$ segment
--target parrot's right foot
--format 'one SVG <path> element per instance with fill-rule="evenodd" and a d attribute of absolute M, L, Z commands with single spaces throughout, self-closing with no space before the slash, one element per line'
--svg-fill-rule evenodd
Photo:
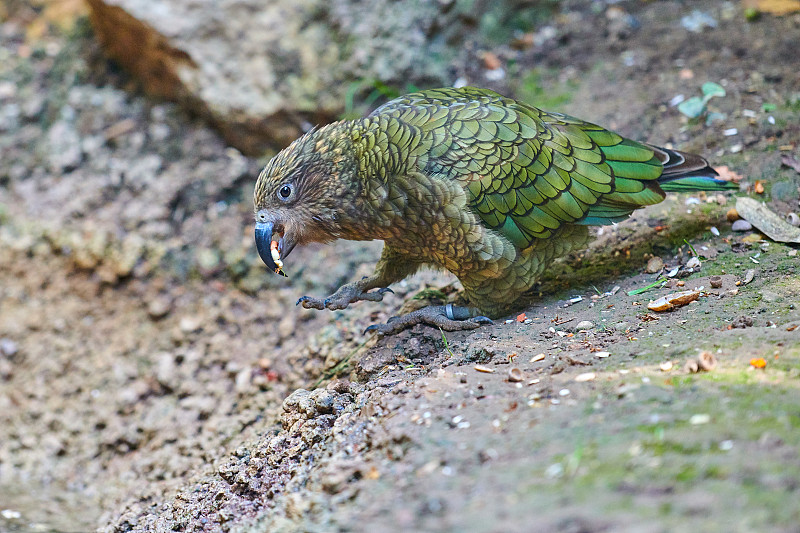
<path fill-rule="evenodd" d="M 321 310 L 325 309 L 334 310 L 346 309 L 350 304 L 360 301 L 368 301 L 379 302 L 383 300 L 384 293 L 394 293 L 390 288 L 386 287 L 369 292 L 365 288 L 363 282 L 369 278 L 363 280 L 343 285 L 332 295 L 324 299 L 318 299 L 307 296 L 303 296 L 298 300 L 296 305 L 301 305 L 307 309 L 316 309 Z"/>
<path fill-rule="evenodd" d="M 493 324 L 492 320 L 484 316 L 476 316 L 476 311 L 469 308 L 455 306 L 449 304 L 444 306 L 430 306 L 396 317 L 390 318 L 386 324 L 375 324 L 368 327 L 365 332 L 375 332 L 380 336 L 393 335 L 417 324 L 425 324 L 448 331 L 471 330 L 485 324 Z"/>

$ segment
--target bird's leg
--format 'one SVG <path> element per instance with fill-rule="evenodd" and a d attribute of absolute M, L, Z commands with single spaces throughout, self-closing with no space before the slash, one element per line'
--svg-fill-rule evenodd
<path fill-rule="evenodd" d="M 418 324 L 426 324 L 448 331 L 470 330 L 478 327 L 483 324 L 493 324 L 492 320 L 487 317 L 480 315 L 478 309 L 447 304 L 442 306 L 430 306 L 399 316 L 390 318 L 386 324 L 377 324 L 369 326 L 365 332 L 376 332 L 380 336 L 396 334 L 403 330 Z"/>
<path fill-rule="evenodd" d="M 324 299 L 313 298 L 308 296 L 304 296 L 299 299 L 297 303 L 308 309 L 326 309 L 334 310 L 343 309 L 349 306 L 349 304 L 361 301 L 373 301 L 375 302 L 382 301 L 384 293 L 393 292 L 388 287 L 384 287 L 383 279 L 377 273 L 371 276 L 365 277 L 360 280 L 343 285 L 332 295 Z M 380 288 L 378 290 L 370 292 L 370 289 Z"/>
<path fill-rule="evenodd" d="M 378 302 L 382 300 L 385 293 L 392 292 L 387 286 L 415 272 L 419 265 L 403 259 L 388 246 L 384 246 L 382 256 L 376 267 L 375 273 L 360 280 L 343 285 L 332 295 L 324 299 L 313 298 L 308 296 L 301 297 L 296 304 L 308 309 L 324 309 L 337 310 L 347 308 L 349 304 L 361 301 L 371 301 Z"/>

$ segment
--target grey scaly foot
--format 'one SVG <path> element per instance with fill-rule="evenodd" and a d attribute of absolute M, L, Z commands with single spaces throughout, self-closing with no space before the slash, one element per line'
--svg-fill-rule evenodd
<path fill-rule="evenodd" d="M 368 292 L 363 289 L 360 282 L 355 282 L 341 286 L 333 295 L 324 299 L 320 299 L 304 296 L 298 300 L 296 305 L 301 305 L 307 309 L 325 309 L 336 310 L 348 308 L 349 304 L 361 301 L 370 301 L 377 302 L 382 301 L 384 294 L 393 292 L 390 288 L 386 287 Z"/>
<path fill-rule="evenodd" d="M 494 324 L 488 317 L 477 315 L 476 310 L 448 304 L 444 306 L 431 306 L 396 317 L 390 318 L 386 324 L 375 324 L 366 328 L 365 332 L 375 332 L 380 336 L 393 335 L 417 324 L 425 324 L 440 328 L 447 331 L 469 330 L 474 329 L 484 324 Z"/>

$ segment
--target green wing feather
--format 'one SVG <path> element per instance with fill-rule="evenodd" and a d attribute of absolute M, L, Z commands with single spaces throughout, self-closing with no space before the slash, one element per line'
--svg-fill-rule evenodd
<path fill-rule="evenodd" d="M 622 220 L 637 208 L 661 202 L 665 196 L 657 181 L 663 171 L 662 159 L 653 147 L 626 139 L 599 126 L 560 113 L 549 113 L 484 89 L 467 87 L 459 89 L 437 89 L 413 93 L 394 100 L 376 110 L 372 116 L 386 115 L 395 117 L 418 130 L 422 138 L 417 164 L 424 173 L 458 181 L 468 194 L 470 207 L 486 225 L 502 234 L 520 249 L 528 248 L 535 240 L 549 237 L 563 224 L 606 224 Z"/>

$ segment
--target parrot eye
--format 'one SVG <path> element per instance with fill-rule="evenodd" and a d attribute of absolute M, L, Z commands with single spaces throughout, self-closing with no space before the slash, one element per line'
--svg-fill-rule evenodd
<path fill-rule="evenodd" d="M 284 184 L 278 191 L 279 200 L 280 199 L 284 201 L 288 200 L 292 196 L 293 188 L 291 184 Z"/>

